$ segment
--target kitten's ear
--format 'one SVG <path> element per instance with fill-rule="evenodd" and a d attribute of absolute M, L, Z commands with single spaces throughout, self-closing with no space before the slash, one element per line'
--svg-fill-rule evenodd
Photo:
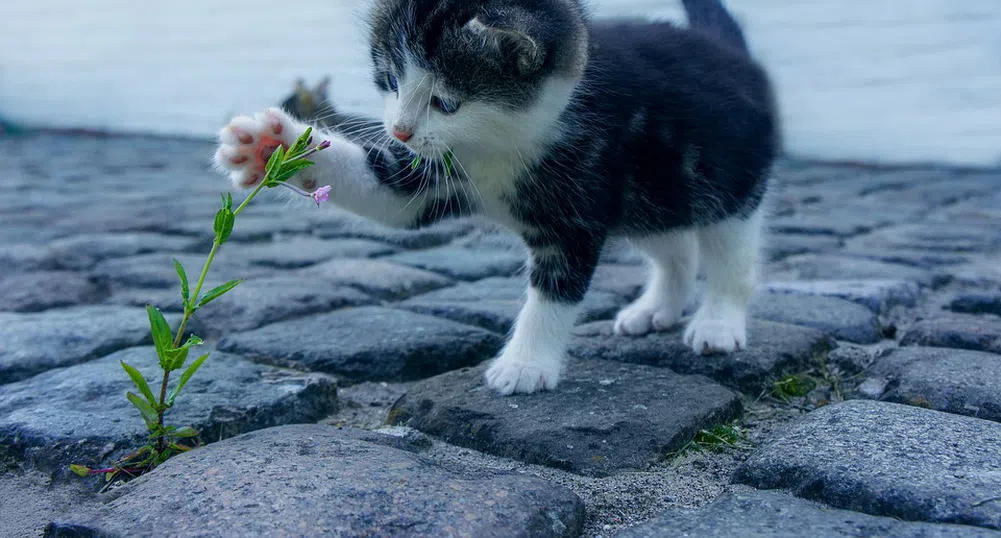
<path fill-rule="evenodd" d="M 294 94 L 297 100 L 301 103 L 307 101 L 311 99 L 311 93 L 306 84 L 303 78 L 297 78 L 295 84 L 295 90 Z"/>
<path fill-rule="evenodd" d="M 514 65 L 520 75 L 529 75 L 540 69 L 545 59 L 545 52 L 541 44 L 524 31 L 500 25 L 493 25 L 485 23 L 477 16 L 470 20 L 464 27 L 469 31 L 485 39 L 503 55 L 514 59 Z"/>
<path fill-rule="evenodd" d="M 325 76 L 317 85 L 314 91 L 314 94 L 325 97 L 328 91 L 329 85 L 331 80 L 330 76 Z"/>

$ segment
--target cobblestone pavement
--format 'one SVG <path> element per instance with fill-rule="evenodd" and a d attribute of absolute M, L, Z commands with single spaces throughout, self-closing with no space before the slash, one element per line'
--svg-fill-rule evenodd
<path fill-rule="evenodd" d="M 63 536 L 176 534 L 402 536 L 804 536 L 972 536 L 1001 536 L 1001 173 L 995 171 L 840 167 L 783 162 L 777 172 L 767 270 L 752 305 L 751 350 L 724 357 L 695 357 L 682 345 L 677 331 L 636 338 L 611 336 L 609 319 L 638 292 L 644 278 L 640 261 L 623 245 L 609 245 L 575 334 L 567 377 L 556 392 L 501 398 L 483 388 L 482 364 L 497 351 L 521 303 L 523 251 L 516 238 L 481 223 L 462 221 L 414 232 L 388 231 L 337 212 L 266 197 L 243 214 L 210 274 L 209 285 L 240 276 L 246 283 L 199 314 L 192 328 L 216 350 L 169 413 L 170 420 L 195 426 L 208 444 L 109 494 L 67 472 L 68 463 L 105 464 L 140 441 L 145 428 L 123 397 L 129 385 L 118 360 L 156 371 L 142 305 L 152 301 L 176 319 L 179 306 L 171 257 L 198 268 L 212 238 L 210 224 L 224 180 L 207 170 L 211 145 L 180 140 L 32 135 L 0 139 L 0 281 L 0 536 L 48 533 Z"/>

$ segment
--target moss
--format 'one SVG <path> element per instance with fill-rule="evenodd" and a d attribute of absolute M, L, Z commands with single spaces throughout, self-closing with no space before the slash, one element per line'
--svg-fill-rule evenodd
<path fill-rule="evenodd" d="M 401 423 L 401 419 L 405 418 L 405 413 L 402 407 L 394 407 L 388 412 L 385 420 L 385 424 L 390 425 L 397 425 Z"/>
<path fill-rule="evenodd" d="M 802 397 L 806 395 L 817 387 L 817 382 L 810 376 L 806 374 L 796 374 L 794 375 L 788 375 L 775 382 L 771 392 L 772 396 L 787 402 L 794 398 Z"/>
<path fill-rule="evenodd" d="M 668 457 L 680 457 L 691 453 L 704 451 L 719 452 L 732 448 L 740 448 L 745 446 L 746 434 L 737 424 L 719 424 L 709 429 L 699 430 L 691 441 L 675 452 L 668 454 Z"/>
<path fill-rule="evenodd" d="M 923 395 L 919 394 L 914 396 L 910 398 L 909 404 L 913 406 L 918 407 L 929 409 L 934 409 L 933 404 Z"/>

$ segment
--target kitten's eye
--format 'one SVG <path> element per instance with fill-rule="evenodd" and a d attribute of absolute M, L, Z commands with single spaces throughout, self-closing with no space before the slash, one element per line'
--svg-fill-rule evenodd
<path fill-rule="evenodd" d="M 460 102 L 453 100 L 443 99 L 436 96 L 431 97 L 431 105 L 444 114 L 448 115 L 455 114 L 460 107 Z"/>
<path fill-rule="evenodd" d="M 387 74 L 387 83 L 391 90 L 398 93 L 398 81 L 395 76 L 391 74 Z"/>

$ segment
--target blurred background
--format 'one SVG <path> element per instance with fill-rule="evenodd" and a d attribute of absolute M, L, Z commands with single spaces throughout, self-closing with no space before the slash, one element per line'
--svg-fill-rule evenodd
<path fill-rule="evenodd" d="M 262 0 L 174 0 L 163 2 L 34 0 L 6 2 L 0 25 L 0 118 L 18 125 L 205 137 L 212 136 L 233 114 L 253 112 L 276 103 L 289 94 L 298 76 L 314 84 L 326 75 L 333 77 L 329 95 L 340 110 L 375 113 L 379 102 L 370 82 L 363 21 L 368 0 L 296 0 L 280 3 Z M 726 3 L 743 23 L 754 52 L 773 74 L 780 95 L 789 152 L 792 156 L 827 160 L 986 166 L 1001 163 L 1001 0 L 731 0 Z M 592 0 L 596 16 L 648 16 L 685 22 L 678 0 Z"/>

